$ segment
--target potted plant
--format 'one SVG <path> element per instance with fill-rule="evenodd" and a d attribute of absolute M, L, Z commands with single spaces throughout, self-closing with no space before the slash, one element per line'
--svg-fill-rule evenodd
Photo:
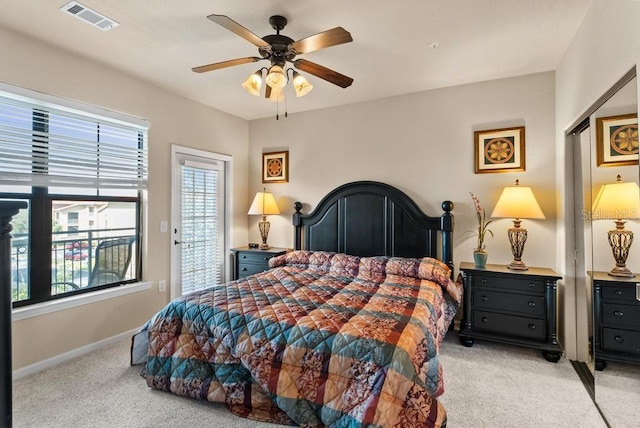
<path fill-rule="evenodd" d="M 470 192 L 475 207 L 478 223 L 477 246 L 474 250 L 474 260 L 476 267 L 485 267 L 486 265 L 488 254 L 485 249 L 485 239 L 488 232 L 493 238 L 493 232 L 488 227 L 492 220 L 486 221 L 485 218 L 485 212 L 480 203 L 479 199 L 474 194 Z"/>

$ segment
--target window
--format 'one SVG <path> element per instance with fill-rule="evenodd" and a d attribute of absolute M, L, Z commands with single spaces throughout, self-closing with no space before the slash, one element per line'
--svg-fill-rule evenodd
<path fill-rule="evenodd" d="M 15 307 L 28 305 L 71 295 L 122 285 L 140 280 L 140 250 L 141 198 L 147 182 L 147 159 L 146 152 L 147 126 L 145 121 L 6 85 L 0 83 L 0 200 L 20 200 L 28 202 L 28 208 L 20 212 L 13 220 L 12 261 L 12 300 Z"/>

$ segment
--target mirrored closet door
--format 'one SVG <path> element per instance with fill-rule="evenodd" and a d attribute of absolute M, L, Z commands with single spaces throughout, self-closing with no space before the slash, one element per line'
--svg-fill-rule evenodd
<path fill-rule="evenodd" d="M 640 174 L 637 158 L 638 140 L 637 113 L 637 79 L 633 78 L 600 107 L 591 117 L 593 158 L 591 171 L 592 217 L 591 225 L 592 245 L 592 301 L 593 315 L 592 358 L 594 362 L 595 400 L 611 426 L 633 426 L 638 423 L 637 406 L 640 400 L 640 294 L 636 295 L 636 284 L 640 284 L 640 222 L 632 217 L 638 217 L 637 197 Z M 631 244 L 624 264 L 630 272 L 626 273 L 618 266 L 625 255 L 618 255 L 618 264 L 614 257 L 614 250 L 608 241 L 617 241 L 615 221 L 619 218 L 626 223 L 621 227 L 633 234 L 622 235 L 622 253 L 630 240 Z M 614 195 L 613 206 L 605 207 L 608 192 L 623 189 L 631 190 L 631 195 Z M 616 213 L 606 212 L 615 209 Z M 631 238 L 634 234 L 636 243 Z"/>
<path fill-rule="evenodd" d="M 638 166 L 637 89 L 635 69 L 628 74 L 592 108 L 588 117 L 574 129 L 573 147 L 576 261 L 576 299 L 578 360 L 585 363 L 593 383 L 593 397 L 610 426 L 636 426 L 638 419 L 635 408 L 640 400 L 640 220 L 634 219 L 638 214 L 633 197 L 615 195 L 606 206 L 608 192 L 622 188 L 631 189 L 637 198 L 640 170 Z M 625 247 L 630 241 L 631 246 L 624 261 Z M 611 246 L 610 242 L 623 245 L 621 250 Z M 623 260 L 629 272 L 625 273 L 620 265 Z M 629 231 L 635 236 L 635 244 L 630 238 Z M 622 226 L 626 232 L 619 232 Z"/>

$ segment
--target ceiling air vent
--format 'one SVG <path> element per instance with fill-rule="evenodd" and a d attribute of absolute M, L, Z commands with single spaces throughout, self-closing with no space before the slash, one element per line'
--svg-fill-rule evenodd
<path fill-rule="evenodd" d="M 71 1 L 62 7 L 60 10 L 104 31 L 111 29 L 119 25 L 119 23 L 75 1 Z"/>

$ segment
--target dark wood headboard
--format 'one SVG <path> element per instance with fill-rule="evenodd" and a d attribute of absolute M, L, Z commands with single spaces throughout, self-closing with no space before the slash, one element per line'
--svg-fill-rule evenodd
<path fill-rule="evenodd" d="M 394 187 L 383 183 L 371 181 L 359 181 L 342 185 L 327 194 L 310 214 L 301 214 L 302 205 L 299 201 L 294 204 L 296 211 L 293 215 L 293 223 L 295 230 L 295 249 L 331 251 L 361 256 L 369 256 L 432 257 L 442 260 L 453 270 L 453 238 L 454 218 L 452 213 L 453 203 L 447 200 L 442 203 L 443 214 L 438 217 L 431 217 L 423 213 L 417 205 L 405 193 Z"/>

